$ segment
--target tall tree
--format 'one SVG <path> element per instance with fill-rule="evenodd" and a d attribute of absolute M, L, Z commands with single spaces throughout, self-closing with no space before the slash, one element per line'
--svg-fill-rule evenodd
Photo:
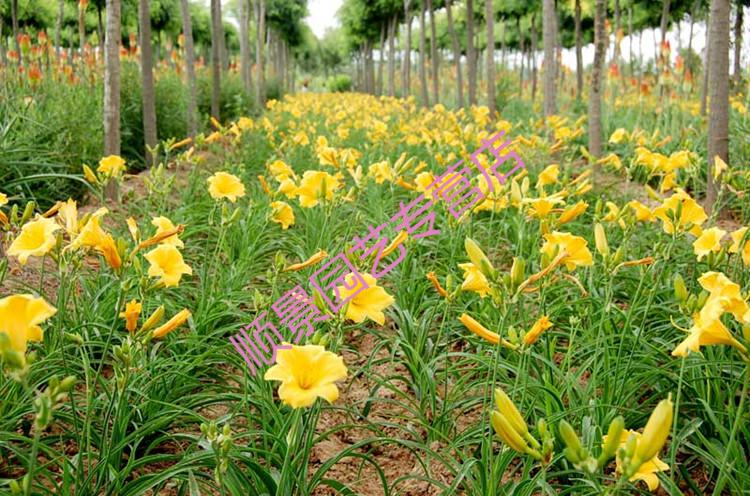
<path fill-rule="evenodd" d="M 477 103 L 476 90 L 476 78 L 477 74 L 476 67 L 476 51 L 474 41 L 474 15 L 473 0 L 466 0 L 466 19 L 467 41 L 467 56 L 468 94 L 469 105 L 474 105 Z"/>
<path fill-rule="evenodd" d="M 187 115 L 188 131 L 191 137 L 195 137 L 197 133 L 197 87 L 195 69 L 195 55 L 192 28 L 192 24 L 189 9 L 188 0 L 180 0 L 184 42 L 186 71 L 189 93 L 188 98 Z"/>
<path fill-rule="evenodd" d="M 544 56 L 544 116 L 550 116 L 556 112 L 556 64 L 556 48 L 557 16 L 555 8 L 555 0 L 543 0 L 543 34 Z"/>
<path fill-rule="evenodd" d="M 104 86 L 103 118 L 104 136 L 104 155 L 120 155 L 120 52 L 121 0 L 106 0 L 107 20 L 106 19 Z M 117 194 L 115 181 L 110 181 L 107 190 L 108 197 L 114 198 Z"/>
<path fill-rule="evenodd" d="M 388 32 L 388 96 L 395 97 L 395 40 L 397 25 L 397 15 L 393 14 L 392 18 L 390 19 Z"/>
<path fill-rule="evenodd" d="M 18 0 L 11 0 L 11 17 L 12 31 L 14 42 L 15 49 L 17 53 L 18 57 L 18 62 L 19 66 L 23 65 L 23 56 L 21 52 L 19 36 L 18 11 Z"/>
<path fill-rule="evenodd" d="M 703 69 L 704 68 L 701 92 L 700 115 L 705 117 L 707 109 L 709 74 L 711 35 L 711 12 L 709 12 L 707 20 L 706 41 L 704 51 Z"/>
<path fill-rule="evenodd" d="M 717 156 L 729 164 L 729 64 L 730 0 L 711 0 L 709 46 L 709 65 L 710 105 L 708 135 L 708 141 L 706 207 L 710 212 L 713 208 L 717 194 L 712 172 L 714 161 Z"/>
<path fill-rule="evenodd" d="M 256 16 L 256 29 L 257 33 L 256 40 L 256 59 L 257 75 L 256 98 L 257 102 L 262 108 L 265 103 L 265 72 L 264 47 L 266 27 L 265 21 L 266 17 L 265 0 L 255 0 Z"/>
<path fill-rule="evenodd" d="M 437 48 L 437 38 L 436 31 L 435 14 L 432 0 L 426 0 L 427 4 L 427 9 L 429 14 L 430 30 L 430 53 L 431 71 L 432 83 L 433 97 L 432 99 L 434 104 L 439 103 L 439 82 L 438 78 L 439 64 Z"/>
<path fill-rule="evenodd" d="M 147 161 L 150 165 L 154 165 L 152 161 L 153 158 L 147 149 L 156 147 L 157 141 L 157 135 L 155 105 L 155 94 L 153 74 L 153 67 L 151 37 L 151 25 L 149 5 L 149 0 L 139 0 L 138 9 L 141 56 L 142 105 L 143 113 L 143 123 L 144 137 L 146 148 L 145 153 Z"/>
<path fill-rule="evenodd" d="M 733 76 L 735 91 L 739 91 L 742 79 L 741 72 L 741 57 L 742 39 L 743 17 L 743 11 L 744 9 L 743 2 L 738 1 L 736 4 L 736 10 L 734 30 L 734 72 Z"/>
<path fill-rule="evenodd" d="M 56 56 L 59 60 L 61 49 L 61 39 L 62 27 L 64 12 L 64 0 L 58 0 L 58 13 L 56 21 L 55 36 L 55 50 Z"/>
<path fill-rule="evenodd" d="M 239 10 L 240 62 L 240 70 L 245 91 L 249 94 L 252 90 L 251 67 L 250 61 L 249 30 L 249 0 L 239 0 Z"/>
<path fill-rule="evenodd" d="M 403 95 L 404 99 L 408 97 L 410 93 L 411 73 L 411 54 L 412 32 L 411 27 L 412 21 L 411 0 L 404 0 L 404 8 L 405 16 L 406 38 L 404 48 L 405 52 L 403 66 Z"/>
<path fill-rule="evenodd" d="M 85 12 L 88 4 L 88 0 L 79 0 L 78 7 L 78 19 L 79 41 L 79 46 L 81 58 L 83 58 L 84 54 L 84 49 L 86 32 L 85 25 Z"/>
<path fill-rule="evenodd" d="M 452 11 L 452 0 L 446 0 L 446 12 L 449 32 L 451 40 L 457 80 L 457 107 L 464 107 L 463 81 L 461 66 L 461 51 L 456 31 L 453 20 Z"/>
<path fill-rule="evenodd" d="M 493 0 L 485 0 L 485 14 L 487 34 L 486 60 L 487 82 L 487 93 L 488 107 L 490 112 L 490 116 L 494 118 L 497 111 L 495 96 L 495 70 L 494 59 L 495 49 L 494 26 L 494 11 Z"/>
<path fill-rule="evenodd" d="M 595 50 L 588 109 L 589 133 L 589 151 L 592 156 L 597 157 L 601 155 L 602 142 L 601 133 L 601 110 L 603 67 L 607 49 L 605 24 L 606 14 L 606 0 L 596 0 L 594 28 L 595 34 Z"/>
<path fill-rule="evenodd" d="M 377 81 L 377 94 L 382 96 L 383 92 L 384 63 L 385 64 L 384 58 L 385 54 L 386 34 L 386 29 L 387 23 L 385 20 L 381 24 L 381 28 L 379 48 L 379 59 Z"/>
<path fill-rule="evenodd" d="M 426 0 L 421 0 L 420 4 L 419 25 L 419 69 L 420 87 L 422 104 L 425 106 L 430 106 L 426 73 L 426 59 L 425 20 Z"/>
<path fill-rule="evenodd" d="M 211 116 L 220 121 L 220 101 L 221 79 L 221 54 L 223 34 L 223 28 L 221 12 L 221 0 L 211 0 L 211 18 L 212 22 L 211 37 L 211 51 L 212 83 Z"/>
<path fill-rule="evenodd" d="M 576 89 L 576 98 L 580 100 L 583 89 L 583 80 L 584 76 L 583 71 L 582 40 L 581 15 L 581 0 L 575 0 L 574 14 L 575 34 L 576 73 L 577 80 Z"/>

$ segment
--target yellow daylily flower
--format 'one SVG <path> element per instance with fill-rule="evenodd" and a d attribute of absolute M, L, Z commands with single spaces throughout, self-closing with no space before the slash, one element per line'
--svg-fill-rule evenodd
<path fill-rule="evenodd" d="M 361 277 L 364 281 L 367 287 L 363 290 L 360 282 L 352 272 L 345 277 L 345 285 L 337 287 L 341 299 L 345 300 L 354 295 L 348 302 L 346 309 L 346 318 L 356 323 L 360 323 L 368 318 L 381 325 L 385 323 L 385 315 L 383 311 L 394 303 L 395 299 L 390 295 L 383 288 L 378 286 L 375 278 L 369 274 L 361 274 Z"/>
<path fill-rule="evenodd" d="M 8 198 L 6 194 L 2 193 L 0 193 L 0 206 L 4 206 L 4 205 L 8 204 Z"/>
<path fill-rule="evenodd" d="M 593 264 L 593 258 L 591 253 L 587 247 L 587 242 L 584 238 L 563 232 L 553 231 L 555 232 L 544 234 L 545 242 L 540 250 L 540 252 L 548 256 L 551 261 L 558 254 L 564 252 L 565 254 L 560 262 L 565 264 L 568 271 L 572 271 L 579 266 L 589 266 Z"/>
<path fill-rule="evenodd" d="M 689 331 L 689 335 L 671 352 L 673 356 L 687 357 L 690 352 L 699 352 L 701 346 L 716 345 L 722 344 L 732 346 L 746 353 L 746 348 L 733 337 L 731 333 L 718 318 L 706 321 L 699 313 L 693 315 L 694 324 Z"/>
<path fill-rule="evenodd" d="M 470 263 L 462 263 L 457 265 L 464 271 L 464 280 L 461 287 L 463 291 L 472 291 L 478 293 L 483 299 L 491 290 L 488 280 L 476 264 L 468 262 Z"/>
<path fill-rule="evenodd" d="M 9 256 L 16 256 L 21 264 L 25 265 L 30 256 L 39 257 L 46 255 L 56 244 L 56 237 L 54 233 L 60 228 L 54 220 L 40 217 L 38 219 L 27 223 L 23 226 L 19 235 L 12 243 L 7 252 Z"/>
<path fill-rule="evenodd" d="M 728 169 L 728 166 L 724 160 L 717 154 L 714 158 L 714 165 L 712 171 L 714 181 L 717 180 L 724 171 Z"/>
<path fill-rule="evenodd" d="M 292 178 L 296 177 L 295 173 L 291 167 L 283 161 L 277 159 L 267 165 L 267 170 L 273 177 L 279 181 L 281 181 L 286 178 Z"/>
<path fill-rule="evenodd" d="M 721 251 L 721 240 L 726 235 L 726 231 L 717 227 L 714 227 L 703 231 L 701 235 L 693 242 L 693 250 L 697 257 L 698 261 L 712 252 L 717 253 Z"/>
<path fill-rule="evenodd" d="M 323 171 L 308 170 L 303 175 L 300 185 L 297 189 L 298 198 L 301 206 L 305 208 L 315 207 L 323 199 L 329 201 L 333 199 L 335 191 L 341 187 L 341 183 L 335 176 Z"/>
<path fill-rule="evenodd" d="M 668 172 L 664 177 L 660 185 L 659 189 L 660 193 L 664 193 L 671 190 L 679 185 L 676 180 L 676 174 L 673 172 Z"/>
<path fill-rule="evenodd" d="M 313 405 L 317 398 L 322 398 L 331 404 L 339 398 L 339 391 L 335 383 L 346 378 L 348 372 L 342 357 L 325 350 L 324 346 L 314 345 L 293 345 L 289 348 L 279 348 L 276 355 L 276 364 L 269 368 L 263 378 L 268 381 L 282 381 L 277 393 L 283 403 L 294 408 L 304 408 Z"/>
<path fill-rule="evenodd" d="M 545 198 L 527 199 L 522 200 L 530 205 L 529 214 L 532 217 L 542 219 L 551 213 L 555 205 L 563 203 L 562 199 L 558 197 L 543 197 Z"/>
<path fill-rule="evenodd" d="M 434 272 L 427 272 L 426 277 L 432 284 L 435 289 L 439 295 L 445 298 L 449 298 L 450 296 L 447 291 L 443 288 Z"/>
<path fill-rule="evenodd" d="M 76 201 L 69 199 L 67 201 L 61 204 L 57 214 L 58 218 L 62 221 L 65 229 L 69 236 L 73 236 L 77 235 L 79 226 L 78 220 L 77 205 Z"/>
<path fill-rule="evenodd" d="M 636 200 L 632 200 L 626 204 L 633 210 L 637 221 L 647 222 L 651 222 L 655 220 L 655 218 L 651 211 L 647 206 Z"/>
<path fill-rule="evenodd" d="M 110 155 L 101 159 L 97 168 L 97 171 L 108 177 L 120 177 L 126 168 L 124 159 L 117 155 Z"/>
<path fill-rule="evenodd" d="M 708 218 L 704 210 L 692 197 L 682 190 L 678 191 L 653 210 L 653 215 L 662 221 L 664 231 L 668 234 L 687 230 L 696 235 L 700 235 L 701 230 L 700 227 Z M 671 218 L 677 215 L 678 205 L 681 212 L 680 218 L 676 220 L 676 226 Z"/>
<path fill-rule="evenodd" d="M 157 229 L 155 235 L 159 235 L 165 233 L 174 231 L 178 228 L 173 224 L 171 220 L 163 216 L 152 218 L 152 223 Z M 160 241 L 161 244 L 168 244 L 180 248 L 184 247 L 184 243 L 179 238 L 177 234 L 175 234 Z"/>
<path fill-rule="evenodd" d="M 547 185 L 555 184 L 558 182 L 559 170 L 559 164 L 553 164 L 548 166 L 539 174 L 537 182 L 537 188 L 546 186 Z"/>
<path fill-rule="evenodd" d="M 112 236 L 101 228 L 100 223 L 100 219 L 109 212 L 104 206 L 92 214 L 77 236 L 66 249 L 77 249 L 81 247 L 89 247 L 94 249 L 103 255 L 108 264 L 115 269 L 119 269 L 121 265 L 121 259 L 114 240 Z"/>
<path fill-rule="evenodd" d="M 650 491 L 656 490 L 659 486 L 659 481 L 656 473 L 669 470 L 669 466 L 661 460 L 655 455 L 654 457 L 640 465 L 636 472 L 629 480 L 633 482 L 640 480 L 646 483 Z M 624 448 L 630 436 L 634 436 L 640 441 L 642 436 L 639 432 L 631 430 L 623 430 L 621 434 L 619 446 Z M 624 469 L 623 462 L 618 450 L 616 457 L 616 472 L 622 474 Z M 608 437 L 606 434 L 603 438 L 605 444 Z"/>
<path fill-rule="evenodd" d="M 728 251 L 731 253 L 737 253 L 741 252 L 744 265 L 750 268 L 750 239 L 747 240 L 741 245 L 743 239 L 749 227 L 743 227 L 731 233 L 732 244 Z"/>
<path fill-rule="evenodd" d="M 618 144 L 623 141 L 628 139 L 628 132 L 623 128 L 617 128 L 612 134 L 609 139 L 609 144 Z"/>
<path fill-rule="evenodd" d="M 183 274 L 192 275 L 192 269 L 184 261 L 182 255 L 177 248 L 172 245 L 167 245 L 161 244 L 144 256 L 150 263 L 147 276 L 159 278 L 161 283 L 166 287 L 174 287 L 178 285 L 181 279 Z"/>
<path fill-rule="evenodd" d="M 386 181 L 393 181 L 394 177 L 394 172 L 388 163 L 389 162 L 384 160 L 370 165 L 368 171 L 368 176 L 374 178 L 377 184 L 381 184 Z"/>
<path fill-rule="evenodd" d="M 238 177 L 225 172 L 217 172 L 208 178 L 209 189 L 208 190 L 211 197 L 217 200 L 227 198 L 233 203 L 239 198 L 245 196 L 245 187 Z"/>
<path fill-rule="evenodd" d="M 8 336 L 12 349 L 22 354 L 26 352 L 28 341 L 41 341 L 43 337 L 43 331 L 39 325 L 55 314 L 57 310 L 42 298 L 26 294 L 10 296 L 0 299 L 0 332 Z"/>
<path fill-rule="evenodd" d="M 558 219 L 558 224 L 561 225 L 569 222 L 573 220 L 581 215 L 586 211 L 588 207 L 587 203 L 581 200 L 576 203 L 576 204 L 566 207 L 560 215 Z"/>
<path fill-rule="evenodd" d="M 608 210 L 607 214 L 601 219 L 606 222 L 614 222 L 619 217 L 620 211 L 619 207 L 613 202 L 607 201 L 605 205 Z"/>
<path fill-rule="evenodd" d="M 130 333 L 134 332 L 137 327 L 137 322 L 141 312 L 142 308 L 142 304 L 134 299 L 126 304 L 125 310 L 119 314 L 120 318 L 124 318 L 126 322 L 126 328 Z"/>
<path fill-rule="evenodd" d="M 270 218 L 272 222 L 280 224 L 283 230 L 285 230 L 295 223 L 295 218 L 294 213 L 290 205 L 282 201 L 275 201 L 270 204 L 272 211 Z"/>

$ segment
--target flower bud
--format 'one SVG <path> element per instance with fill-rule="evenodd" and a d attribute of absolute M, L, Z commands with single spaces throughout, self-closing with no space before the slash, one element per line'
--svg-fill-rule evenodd
<path fill-rule="evenodd" d="M 485 254 L 478 245 L 471 238 L 465 237 L 465 249 L 472 263 L 487 277 L 494 277 L 495 270 L 494 268 Z"/>
<path fill-rule="evenodd" d="M 688 297 L 688 292 L 684 280 L 681 275 L 677 273 L 674 278 L 674 291 L 676 299 L 681 303 L 686 301 Z"/>
<path fill-rule="evenodd" d="M 524 437 L 528 432 L 528 427 L 520 413 L 512 401 L 503 390 L 499 388 L 495 388 L 494 393 L 494 398 L 497 409 L 501 414 L 507 418 L 514 430 Z"/>
<path fill-rule="evenodd" d="M 657 455 L 664 445 L 669 435 L 672 426 L 673 412 L 673 404 L 670 393 L 668 398 L 659 402 L 659 403 L 652 413 L 643 432 L 642 436 L 638 443 L 634 456 L 634 460 L 638 460 L 642 463 L 650 460 Z"/>
<path fill-rule="evenodd" d="M 602 447 L 602 452 L 600 458 L 600 466 L 602 466 L 615 455 L 620 444 L 620 440 L 624 429 L 624 420 L 622 416 L 618 416 L 610 423 L 606 439 Z"/>
<path fill-rule="evenodd" d="M 94 185 L 98 185 L 99 181 L 96 175 L 89 166 L 84 164 L 83 167 L 83 171 L 85 179 L 90 183 Z"/>
<path fill-rule="evenodd" d="M 513 262 L 510 273 L 511 277 L 510 277 L 512 285 L 516 287 L 522 283 L 525 279 L 525 260 L 520 257 L 514 257 Z"/>
<path fill-rule="evenodd" d="M 607 257 L 609 254 L 609 248 L 605 230 L 601 224 L 597 222 L 594 229 L 595 243 L 597 250 L 603 257 Z"/>
<path fill-rule="evenodd" d="M 526 443 L 516 430 L 513 427 L 505 416 L 496 411 L 491 411 L 491 421 L 493 428 L 502 441 L 516 451 L 522 453 L 526 453 L 530 451 L 530 449 Z"/>
<path fill-rule="evenodd" d="M 566 420 L 561 420 L 558 426 L 558 431 L 563 441 L 570 450 L 578 455 L 579 459 L 583 457 L 580 456 L 583 450 L 580 440 L 571 425 Z"/>
<path fill-rule="evenodd" d="M 26 205 L 24 210 L 20 221 L 22 225 L 23 224 L 26 223 L 32 216 L 34 212 L 35 208 L 35 202 L 33 201 L 29 201 Z"/>
<path fill-rule="evenodd" d="M 164 305 L 157 308 L 148 318 L 141 327 L 140 332 L 144 332 L 149 330 L 155 326 L 160 323 L 163 318 L 165 311 Z"/>

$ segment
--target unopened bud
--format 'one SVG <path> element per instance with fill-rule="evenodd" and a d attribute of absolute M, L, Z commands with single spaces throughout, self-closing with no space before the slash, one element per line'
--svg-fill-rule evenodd
<path fill-rule="evenodd" d="M 510 277 L 512 285 L 516 287 L 522 283 L 525 279 L 525 260 L 520 257 L 514 257 L 510 273 L 511 277 Z"/>
<path fill-rule="evenodd" d="M 22 225 L 23 224 L 26 223 L 32 216 L 34 212 L 35 208 L 35 202 L 33 201 L 29 201 L 26 205 L 20 221 Z"/>
<path fill-rule="evenodd" d="M 607 257 L 609 254 L 609 247 L 608 242 L 605 231 L 603 227 L 600 223 L 596 223 L 594 229 L 595 243 L 597 250 L 603 257 Z"/>
<path fill-rule="evenodd" d="M 580 440 L 571 425 L 565 420 L 561 420 L 558 426 L 558 431 L 562 439 L 568 448 L 572 451 L 580 454 L 582 450 L 582 446 Z"/>
<path fill-rule="evenodd" d="M 602 452 L 600 458 L 600 465 L 603 466 L 606 461 L 610 459 L 615 455 L 620 443 L 621 436 L 624 429 L 624 420 L 622 416 L 618 416 L 610 423 L 606 439 L 602 447 Z"/>
<path fill-rule="evenodd" d="M 674 291 L 676 299 L 680 302 L 685 302 L 688 298 L 688 292 L 684 280 L 681 275 L 677 273 L 674 278 Z"/>

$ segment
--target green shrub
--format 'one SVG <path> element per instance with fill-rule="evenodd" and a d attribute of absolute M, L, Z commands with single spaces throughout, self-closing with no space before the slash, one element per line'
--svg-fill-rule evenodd
<path fill-rule="evenodd" d="M 339 75 L 332 76 L 328 79 L 327 86 L 328 90 L 332 92 L 346 92 L 351 91 L 352 85 L 352 80 L 350 76 L 346 74 L 337 74 Z"/>

